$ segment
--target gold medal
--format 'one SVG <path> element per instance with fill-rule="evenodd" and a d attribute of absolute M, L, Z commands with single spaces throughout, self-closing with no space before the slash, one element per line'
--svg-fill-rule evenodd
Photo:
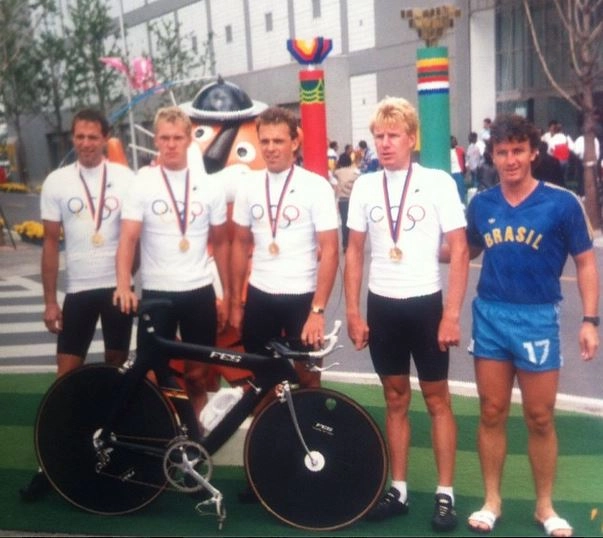
<path fill-rule="evenodd" d="M 269 246 L 269 250 L 270 254 L 274 255 L 278 255 L 279 253 L 279 249 L 278 245 L 274 242 L 272 242 Z"/>
<path fill-rule="evenodd" d="M 96 247 L 103 245 L 104 241 L 103 235 L 98 232 L 96 232 L 92 237 L 92 244 Z"/>
<path fill-rule="evenodd" d="M 180 251 L 183 252 L 189 251 L 188 250 L 190 246 L 189 240 L 185 237 L 184 237 L 180 240 L 179 247 Z"/>
<path fill-rule="evenodd" d="M 398 247 L 394 247 L 392 248 L 391 248 L 389 253 L 390 259 L 397 262 L 401 260 L 402 258 L 402 252 Z"/>

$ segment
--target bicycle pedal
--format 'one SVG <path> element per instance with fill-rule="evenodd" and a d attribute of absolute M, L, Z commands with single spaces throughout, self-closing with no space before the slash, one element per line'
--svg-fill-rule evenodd
<path fill-rule="evenodd" d="M 220 493 L 214 495 L 210 498 L 196 504 L 195 509 L 200 516 L 210 516 L 215 515 L 217 519 L 218 530 L 222 530 L 227 514 L 223 501 L 223 495 Z M 215 508 L 215 513 L 204 509 L 204 507 L 212 505 L 213 504 Z"/>

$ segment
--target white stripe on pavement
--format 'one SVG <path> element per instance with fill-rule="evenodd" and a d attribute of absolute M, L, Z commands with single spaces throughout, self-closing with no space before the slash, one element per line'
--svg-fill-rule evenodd
<path fill-rule="evenodd" d="M 6 323 L 0 324 L 0 334 L 32 333 L 35 333 L 46 330 L 44 323 L 41 319 L 39 321 L 33 322 L 22 322 Z"/>
<path fill-rule="evenodd" d="M 558 393 L 556 400 L 556 409 L 579 412 L 603 417 L 603 399 L 584 397 L 561 393 Z M 381 386 L 378 376 L 373 373 L 362 373 L 346 372 L 328 371 L 322 373 L 323 379 L 338 382 L 365 384 Z M 475 382 L 469 382 L 450 380 L 449 382 L 450 392 L 457 395 L 477 398 L 477 390 Z M 512 401 L 515 403 L 521 403 L 521 394 L 518 388 L 514 388 L 512 392 Z M 410 376 L 411 386 L 414 390 L 420 390 L 418 379 L 414 376 Z M 476 406 L 479 405 L 476 398 Z"/>
<path fill-rule="evenodd" d="M 0 315 L 5 314 L 35 313 L 44 313 L 44 304 L 34 304 L 32 305 L 16 305 L 4 306 L 0 307 Z"/>
<path fill-rule="evenodd" d="M 45 357 L 54 358 L 56 354 L 56 343 L 47 343 L 45 344 L 28 344 L 1 346 L 0 349 L 0 360 L 6 360 L 20 358 Z M 104 346 L 102 340 L 97 341 L 93 341 L 89 349 L 89 353 L 104 353 Z"/>
<path fill-rule="evenodd" d="M 40 297 L 40 290 L 14 290 L 12 291 L 0 291 L 0 299 L 4 299 L 15 298 L 15 299 L 29 297 Z"/>
<path fill-rule="evenodd" d="M 29 278 L 18 276 L 11 276 L 0 279 L 0 287 L 7 286 L 20 286 L 29 289 L 33 289 L 42 290 L 42 284 L 33 280 Z"/>

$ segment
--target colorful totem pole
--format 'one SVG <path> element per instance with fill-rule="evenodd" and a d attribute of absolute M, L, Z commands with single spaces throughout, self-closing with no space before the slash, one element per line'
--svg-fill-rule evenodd
<path fill-rule="evenodd" d="M 449 98 L 449 79 L 447 49 L 443 47 L 428 47 L 417 50 L 418 99 L 418 108 L 420 120 L 420 131 L 421 146 L 420 159 L 422 164 L 426 166 L 450 171 L 451 162 L 450 157 L 450 121 Z"/>
<path fill-rule="evenodd" d="M 298 63 L 307 67 L 299 72 L 300 88 L 300 104 L 301 126 L 303 133 L 303 143 L 302 141 L 304 167 L 328 179 L 327 144 L 324 71 L 315 67 L 323 62 L 332 49 L 332 40 L 318 37 L 311 40 L 287 40 L 287 48 Z"/>
<path fill-rule="evenodd" d="M 448 52 L 447 47 L 436 47 L 437 43 L 446 29 L 453 27 L 454 18 L 460 16 L 460 11 L 452 5 L 428 9 L 416 9 L 401 11 L 402 18 L 408 19 L 410 28 L 415 28 L 418 32 L 419 38 L 425 41 L 426 47 L 417 50 L 418 104 L 420 123 L 420 138 L 421 142 L 420 161 L 424 166 L 442 169 L 450 172 L 450 120 Z"/>

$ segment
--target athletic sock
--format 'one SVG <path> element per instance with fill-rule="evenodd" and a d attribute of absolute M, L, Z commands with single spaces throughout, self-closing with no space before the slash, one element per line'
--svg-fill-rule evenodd
<path fill-rule="evenodd" d="M 399 502 L 404 503 L 407 501 L 408 494 L 407 491 L 407 482 L 405 481 L 394 481 L 396 480 L 392 481 L 391 486 L 392 487 L 397 490 L 400 494 Z"/>
<path fill-rule="evenodd" d="M 436 494 L 445 494 L 451 497 L 452 503 L 453 507 L 455 502 L 453 488 L 452 486 L 448 487 L 449 486 L 442 486 L 438 485 L 436 490 Z"/>

